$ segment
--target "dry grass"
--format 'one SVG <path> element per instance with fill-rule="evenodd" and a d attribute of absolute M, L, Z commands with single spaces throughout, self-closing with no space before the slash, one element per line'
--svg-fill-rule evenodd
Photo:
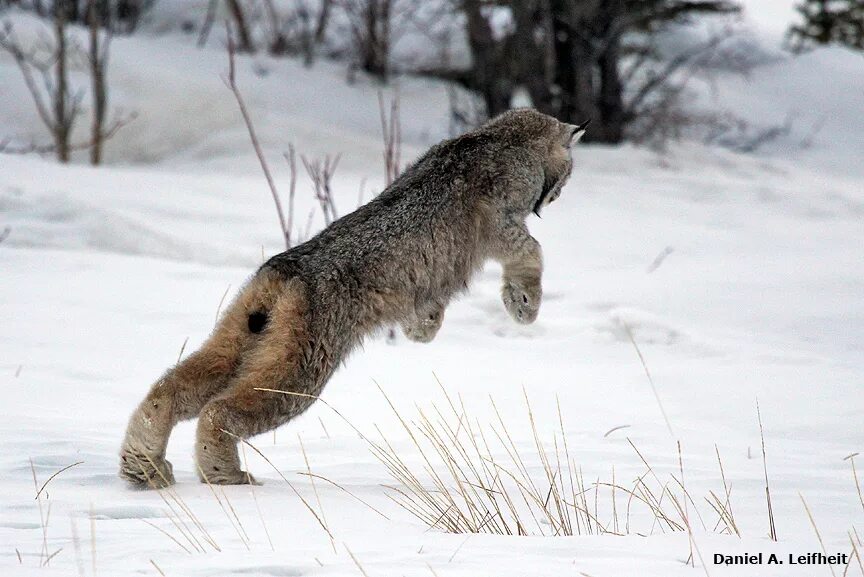
<path fill-rule="evenodd" d="M 51 481 L 60 474 L 78 465 L 83 464 L 83 461 L 78 461 L 62 468 L 51 475 L 42 485 L 37 492 L 35 499 L 38 500 L 40 496 L 45 489 L 48 484 Z M 35 477 L 35 470 L 34 472 L 34 479 Z M 31 462 L 31 468 L 32 466 L 32 460 Z"/>
<path fill-rule="evenodd" d="M 308 501 L 296 488 L 272 462 L 269 458 L 255 446 L 248 441 L 229 431 L 221 429 L 222 432 L 234 438 L 243 445 L 247 446 L 260 456 L 282 479 L 299 499 L 306 508 L 313 516 L 317 522 L 329 537 L 332 544 L 335 540 L 333 534 L 321 516 L 311 505 Z"/>
<path fill-rule="evenodd" d="M 808 518 L 813 528 L 819 542 L 821 548 L 824 555 L 828 556 L 828 552 L 821 534 L 810 509 L 806 501 L 801 493 L 799 493 L 799 497 L 803 505 Z M 833 566 L 829 565 L 832 576 L 836 576 Z"/>
<path fill-rule="evenodd" d="M 188 553 L 195 552 L 204 553 L 210 548 L 219 553 L 221 549 L 201 521 L 179 494 L 170 484 L 151 460 L 151 465 L 159 474 L 166 487 L 160 488 L 151 480 L 151 486 L 157 493 L 167 507 L 163 511 L 182 539 L 188 543 L 189 547 L 182 545 L 181 541 L 166 530 L 158 527 L 142 519 L 146 523 L 152 526 L 170 538 Z M 144 473 L 146 470 L 143 463 L 137 461 L 137 465 Z"/>
<path fill-rule="evenodd" d="M 327 528 L 327 522 L 315 482 L 315 477 L 312 473 L 310 463 L 300 435 L 298 433 L 297 437 L 306 466 L 308 475 L 318 507 L 322 524 Z M 334 540 L 331 533 L 331 545 L 335 554 L 337 552 Z"/>
<path fill-rule="evenodd" d="M 153 559 L 150 559 L 150 562 L 156 570 L 161 576 L 165 577 L 165 574 L 161 568 L 157 565 Z"/>
<path fill-rule="evenodd" d="M 859 453 L 853 453 L 844 458 L 844 460 L 849 460 L 851 465 L 854 483 L 858 498 L 863 511 L 864 509 L 864 496 L 862 493 L 861 485 L 859 481 L 856 468 L 854 459 Z"/>
<path fill-rule="evenodd" d="M 680 479 L 673 472 L 662 478 L 631 441 L 631 445 L 645 469 L 629 485 L 621 484 L 613 468 L 612 481 L 586 480 L 581 468 L 573 459 L 567 441 L 564 419 L 559 406 L 557 429 L 548 441 L 542 440 L 529 399 L 525 394 L 527 421 L 533 441 L 528 447 L 517 444 L 508 432 L 516 425 L 506 420 L 490 399 L 495 422 L 485 426 L 470 417 L 461 398 L 455 399 L 444 390 L 443 410 L 435 405 L 410 419 L 401 414 L 384 394 L 412 447 L 411 459 L 382 434 L 376 443 L 367 439 L 375 455 L 389 471 L 394 481 L 388 488 L 395 503 L 430 527 L 452 533 L 486 533 L 508 535 L 652 534 L 658 532 L 686 532 L 692 536 L 691 515 L 695 514 L 702 526 L 707 528 L 694 500 L 685 485 L 683 456 L 679 453 L 678 468 Z M 721 532 L 738 533 L 729 501 L 730 492 L 723 473 L 724 498 L 707 499 L 718 518 L 716 526 Z M 691 536 L 692 549 L 701 556 Z"/>
<path fill-rule="evenodd" d="M 248 536 L 239 519 L 234 508 L 231 504 L 223 488 L 220 487 L 222 495 L 228 505 L 227 509 L 226 506 L 202 468 L 198 466 L 198 470 L 211 492 L 214 498 L 227 518 L 230 524 L 247 550 L 251 550 Z M 231 514 L 228 508 L 230 508 Z"/>
<path fill-rule="evenodd" d="M 635 339 L 629 326 L 625 322 L 620 321 L 629 339 L 635 350 L 651 387 L 654 396 L 670 435 L 675 436 L 670 421 L 663 405 L 646 361 Z"/>
<path fill-rule="evenodd" d="M 47 505 L 47 513 L 44 511 L 35 468 L 32 459 L 29 460 L 34 487 L 37 492 L 36 498 L 38 505 L 42 538 L 42 546 L 40 550 L 40 567 L 47 565 L 46 559 L 48 556 L 48 547 L 47 542 L 48 526 L 50 518 L 51 506 L 49 501 Z M 45 500 L 47 501 L 47 496 Z"/>
<path fill-rule="evenodd" d="M 756 404 L 760 433 L 765 483 L 765 488 L 767 507 L 769 522 L 769 536 L 771 540 L 776 542 L 778 540 L 777 535 L 770 490 L 767 468 L 767 456 L 765 447 L 764 432 L 759 404 L 757 397 Z"/>

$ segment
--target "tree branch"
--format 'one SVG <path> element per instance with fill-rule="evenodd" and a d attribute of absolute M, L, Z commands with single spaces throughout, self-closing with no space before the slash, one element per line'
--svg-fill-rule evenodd
<path fill-rule="evenodd" d="M 225 21 L 228 44 L 229 68 L 227 84 L 234 96 L 248 131 L 252 145 L 258 158 L 259 162 L 268 184 L 275 206 L 283 238 L 287 249 L 291 249 L 290 232 L 287 226 L 279 194 L 268 165 L 266 161 L 250 115 L 236 81 L 235 59 L 236 49 L 230 24 Z"/>

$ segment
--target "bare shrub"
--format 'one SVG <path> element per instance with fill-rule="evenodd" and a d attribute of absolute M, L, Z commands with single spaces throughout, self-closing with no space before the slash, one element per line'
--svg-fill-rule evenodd
<path fill-rule="evenodd" d="M 61 163 L 69 162 L 73 150 L 90 149 L 90 159 L 93 166 L 101 163 L 104 143 L 135 117 L 134 113 L 125 115 L 116 110 L 112 121 L 107 121 L 108 99 L 107 66 L 111 36 L 111 31 L 101 31 L 97 8 L 97 0 L 88 0 L 88 12 L 90 16 L 87 53 L 67 32 L 67 12 L 62 2 L 57 2 L 50 18 L 51 33 L 41 35 L 37 42 L 29 46 L 18 38 L 11 22 L 5 21 L 0 32 L 0 47 L 12 56 L 31 97 L 39 117 L 52 136 L 52 144 L 39 144 L 34 142 L 14 146 L 10 137 L 0 140 L 0 152 L 15 153 L 54 153 Z M 70 85 L 69 70 L 77 61 L 86 61 L 91 83 L 92 115 L 91 135 L 89 140 L 76 143 L 71 140 L 73 128 L 83 111 L 82 106 L 84 91 Z"/>
<path fill-rule="evenodd" d="M 339 4 L 346 16 L 348 21 L 357 66 L 369 74 L 377 77 L 386 82 L 389 76 L 390 68 L 391 28 L 394 0 L 339 0 Z"/>
<path fill-rule="evenodd" d="M 236 80 L 236 49 L 233 32 L 230 25 L 226 23 L 228 43 L 227 47 L 229 67 L 226 84 L 234 96 L 248 132 L 252 146 L 266 180 L 275 206 L 281 234 L 284 241 L 286 250 L 291 248 L 295 243 L 309 237 L 313 213 L 310 213 L 305 234 L 294 234 L 294 220 L 297 178 L 296 152 L 292 144 L 284 155 L 290 171 L 289 194 L 287 212 L 283 206 L 282 199 L 265 156 L 252 119 Z M 341 157 L 337 155 L 325 155 L 323 159 L 312 159 L 301 156 L 304 167 L 313 184 L 313 192 L 322 212 L 326 226 L 338 218 L 332 187 L 332 179 Z"/>
<path fill-rule="evenodd" d="M 379 92 L 378 96 L 380 121 L 382 130 L 383 156 L 386 186 L 392 184 L 400 174 L 402 136 L 401 135 L 401 123 L 399 111 L 400 102 L 398 93 L 396 93 L 390 103 L 389 110 L 385 103 L 383 93 Z"/>
<path fill-rule="evenodd" d="M 52 15 L 51 37 L 43 37 L 41 45 L 28 50 L 16 37 L 11 22 L 5 22 L 3 31 L 0 35 L 0 47 L 12 56 L 30 93 L 41 121 L 50 132 L 53 139 L 53 147 L 59 161 L 65 163 L 69 161 L 71 148 L 70 143 L 71 132 L 80 113 L 83 93 L 70 87 L 68 76 L 68 69 L 70 53 L 69 40 L 67 34 L 67 14 L 58 1 Z M 36 79 L 37 74 L 42 81 L 41 89 Z"/>
<path fill-rule="evenodd" d="M 302 161 L 307 173 L 313 184 L 314 194 L 318 202 L 325 220 L 325 226 L 330 224 L 339 217 L 338 216 L 331 186 L 332 178 L 338 165 L 341 156 L 337 154 L 336 156 L 327 155 L 322 159 L 311 159 L 301 156 Z"/>
<path fill-rule="evenodd" d="M 302 56 L 305 66 L 311 66 L 315 59 L 319 46 L 323 45 L 330 17 L 332 0 L 323 0 L 316 11 L 308 0 L 298 0 L 292 3 L 284 16 L 278 14 L 271 0 L 267 0 L 270 37 L 268 48 L 270 53 L 276 55 L 285 54 Z"/>

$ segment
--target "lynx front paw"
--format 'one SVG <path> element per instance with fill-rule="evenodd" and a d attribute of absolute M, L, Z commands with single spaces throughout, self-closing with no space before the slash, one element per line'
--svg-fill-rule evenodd
<path fill-rule="evenodd" d="M 443 312 L 437 311 L 429 314 L 425 317 L 416 321 L 412 324 L 403 326 L 403 332 L 408 339 L 415 342 L 424 343 L 430 342 L 434 339 L 442 324 L 443 320 Z"/>
<path fill-rule="evenodd" d="M 119 476 L 133 485 L 143 488 L 163 488 L 174 484 L 173 468 L 170 462 L 163 457 L 155 457 L 127 449 L 121 450 L 121 458 Z"/>
<path fill-rule="evenodd" d="M 506 281 L 502 289 L 502 298 L 504 305 L 508 312 L 514 320 L 522 324 L 528 324 L 532 323 L 536 320 L 540 306 L 542 294 L 542 289 L 539 282 L 534 282 L 514 281 Z"/>

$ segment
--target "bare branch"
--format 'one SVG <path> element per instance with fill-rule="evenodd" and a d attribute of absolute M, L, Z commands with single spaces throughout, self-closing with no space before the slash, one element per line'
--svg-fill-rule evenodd
<path fill-rule="evenodd" d="M 308 174 L 313 183 L 315 196 L 319 203 L 324 216 L 326 225 L 328 225 L 338 218 L 331 186 L 331 181 L 341 156 L 337 154 L 336 156 L 325 155 L 323 161 L 319 159 L 310 160 L 301 155 L 301 159 Z"/>
<path fill-rule="evenodd" d="M 380 120 L 384 147 L 385 180 L 387 187 L 397 178 L 400 172 L 401 154 L 401 126 L 399 112 L 399 96 L 397 92 L 390 104 L 389 117 L 385 105 L 383 93 L 379 91 L 378 95 Z"/>
<path fill-rule="evenodd" d="M 668 83 L 669 79 L 677 72 L 697 58 L 704 55 L 716 47 L 725 40 L 728 36 L 718 35 L 706 42 L 690 50 L 683 52 L 670 60 L 663 69 L 653 74 L 638 90 L 625 106 L 625 114 L 629 119 L 638 115 L 641 106 L 649 96 Z"/>
<path fill-rule="evenodd" d="M 10 22 L 5 22 L 3 32 L 0 36 L 0 47 L 9 53 L 13 58 L 21 73 L 26 86 L 32 97 L 40 118 L 49 130 L 53 130 L 54 121 L 45 103 L 33 77 L 32 68 L 45 72 L 45 65 L 37 61 L 34 53 L 25 53 L 15 36 Z"/>
<path fill-rule="evenodd" d="M 0 141 L 0 153 L 13 154 L 51 154 L 57 152 L 56 144 L 40 144 L 32 142 L 23 145 L 13 146 L 11 138 L 7 137 Z M 127 115 L 115 118 L 102 132 L 102 138 L 103 142 L 113 138 L 119 130 L 133 121 L 137 118 L 137 113 L 132 112 Z M 94 146 L 94 142 L 91 138 L 90 140 L 69 144 L 68 149 L 70 152 L 75 151 L 88 150 Z"/>
<path fill-rule="evenodd" d="M 236 49 L 230 24 L 226 20 L 226 30 L 228 42 L 229 69 L 227 83 L 236 100 L 248 132 L 257 157 L 268 184 L 275 206 L 283 238 L 287 248 L 291 248 L 290 234 L 283 211 L 280 197 L 273 178 L 265 158 L 251 118 L 241 93 L 236 82 L 236 76 L 235 57 Z"/>

